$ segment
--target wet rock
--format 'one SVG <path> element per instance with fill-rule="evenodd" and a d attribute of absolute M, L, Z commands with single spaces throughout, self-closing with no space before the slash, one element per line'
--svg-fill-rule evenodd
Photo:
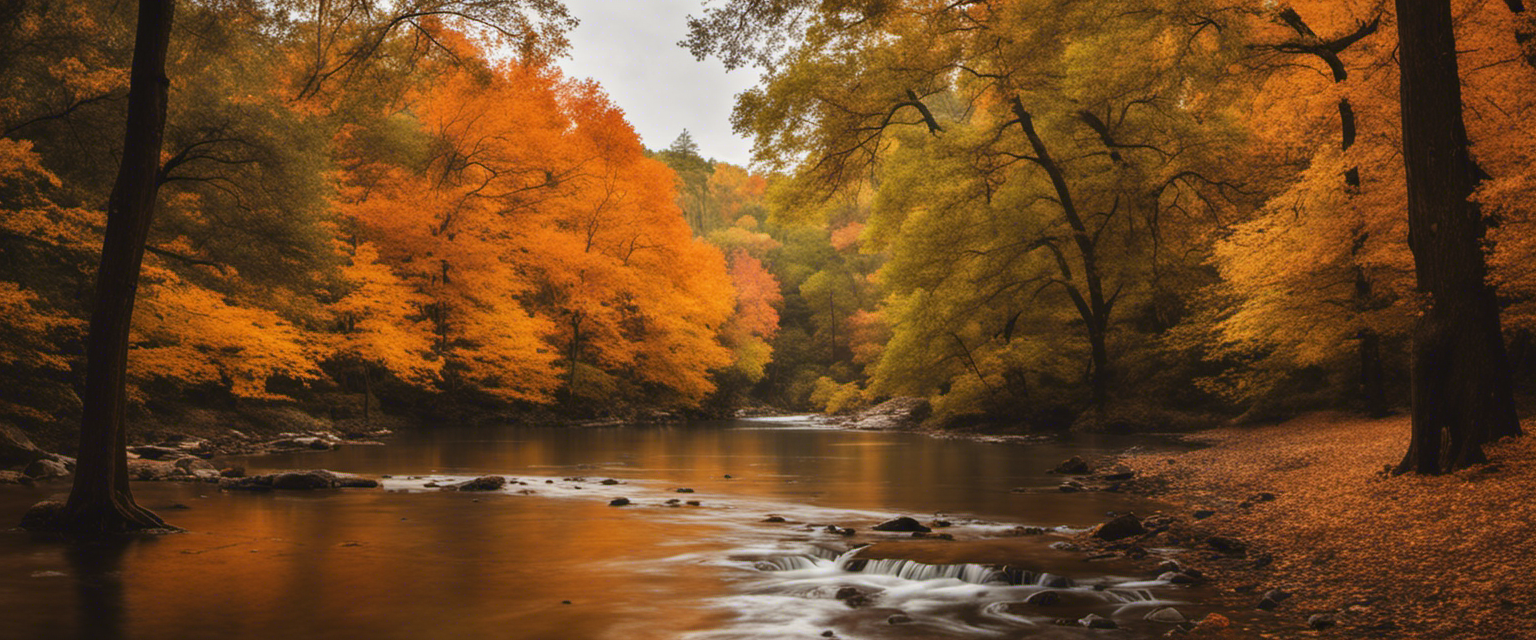
<path fill-rule="evenodd" d="M 174 461 L 174 465 L 184 473 L 193 476 L 195 471 L 200 470 L 212 471 L 217 475 L 218 469 L 205 460 L 195 457 L 184 457 Z"/>
<path fill-rule="evenodd" d="M 31 531 L 41 531 L 56 530 L 60 528 L 62 514 L 65 507 L 65 502 L 49 500 L 36 503 L 25 512 L 19 524 L 20 528 Z"/>
<path fill-rule="evenodd" d="M 1091 535 L 1096 538 L 1108 541 L 1113 541 L 1147 533 L 1140 520 L 1133 514 L 1122 514 L 1094 528 Z"/>
<path fill-rule="evenodd" d="M 1055 550 L 1067 552 L 1077 552 L 1082 550 L 1081 546 L 1071 542 L 1065 541 L 1059 541 L 1050 544 L 1049 547 Z"/>
<path fill-rule="evenodd" d="M 246 474 L 245 468 L 242 466 L 233 466 L 222 469 L 219 473 L 222 478 L 243 478 Z"/>
<path fill-rule="evenodd" d="M 1096 614 L 1089 614 L 1078 621 L 1081 626 L 1093 629 L 1116 629 L 1120 627 L 1112 620 Z"/>
<path fill-rule="evenodd" d="M 1091 473 L 1091 468 L 1088 463 L 1078 456 L 1074 456 L 1057 465 L 1050 473 L 1069 475 L 1083 475 Z"/>
<path fill-rule="evenodd" d="M 1034 536 L 1043 535 L 1048 532 L 1045 528 L 1036 526 L 1017 526 L 1010 530 L 1008 534 L 1015 536 Z"/>
<path fill-rule="evenodd" d="M 941 520 L 935 520 L 930 523 L 930 527 L 935 528 L 946 528 L 952 526 L 952 522 L 945 520 L 939 519 Z"/>
<path fill-rule="evenodd" d="M 1320 630 L 1329 628 L 1335 626 L 1336 622 L 1335 618 L 1329 614 L 1321 614 L 1314 614 L 1308 617 L 1307 622 L 1308 626 L 1313 629 Z"/>
<path fill-rule="evenodd" d="M 1187 622 L 1187 620 L 1183 614 L 1173 607 L 1164 607 L 1155 610 L 1147 614 L 1144 619 L 1148 621 L 1170 624 L 1177 624 Z"/>
<path fill-rule="evenodd" d="M 783 523 L 787 521 L 784 517 L 776 515 L 768 515 L 762 522 L 769 523 Z"/>
<path fill-rule="evenodd" d="M 610 479 L 605 479 L 600 482 L 600 484 L 610 486 L 620 484 L 620 482 L 615 479 L 609 478 Z"/>
<path fill-rule="evenodd" d="M 150 481 L 165 480 L 173 476 L 183 475 L 180 469 L 170 462 L 165 462 L 150 460 L 128 460 L 127 465 L 127 471 L 130 478 L 143 481 Z"/>
<path fill-rule="evenodd" d="M 1046 607 L 1059 605 L 1062 601 L 1062 597 L 1058 592 L 1050 590 L 1044 590 L 1032 594 L 1024 600 L 1025 603 L 1034 606 Z"/>
<path fill-rule="evenodd" d="M 952 534 L 944 533 L 934 533 L 918 531 L 910 534 L 913 538 L 935 539 L 942 540 L 954 540 L 954 536 Z"/>
<path fill-rule="evenodd" d="M 69 472 L 63 463 L 50 459 L 45 458 L 33 461 L 24 468 L 23 474 L 35 480 L 43 480 L 68 476 Z"/>
<path fill-rule="evenodd" d="M 217 470 L 205 469 L 199 469 L 192 472 L 192 476 L 196 479 L 204 482 L 213 483 L 217 483 L 221 476 Z"/>
<path fill-rule="evenodd" d="M 1157 565 L 1155 568 L 1156 572 L 1160 574 L 1168 572 L 1182 572 L 1184 568 L 1178 561 L 1169 559 L 1171 560 L 1165 560 Z"/>
<path fill-rule="evenodd" d="M 836 633 L 831 630 L 824 630 L 821 635 L 822 637 L 831 638 L 836 637 Z"/>
<path fill-rule="evenodd" d="M 1266 591 L 1263 597 L 1278 602 L 1282 602 L 1292 597 L 1293 594 L 1280 589 L 1270 589 L 1272 590 Z"/>
<path fill-rule="evenodd" d="M 905 614 L 900 613 L 891 615 L 887 619 L 887 623 L 891 625 L 907 624 L 913 622 L 912 618 Z"/>
<path fill-rule="evenodd" d="M 1058 589 L 1068 589 L 1074 587 L 1075 583 L 1071 579 L 1064 576 L 1059 576 L 1047 574 L 1040 581 L 1041 585 L 1049 588 Z"/>
<path fill-rule="evenodd" d="M 1085 485 L 1075 480 L 1068 480 L 1058 485 L 1058 490 L 1065 493 L 1070 493 L 1087 491 L 1089 488 Z"/>
<path fill-rule="evenodd" d="M 1193 511 L 1193 518 L 1197 520 L 1202 520 L 1216 515 L 1216 511 L 1207 509 Z"/>
<path fill-rule="evenodd" d="M 876 525 L 872 528 L 877 531 L 894 532 L 930 532 L 931 529 L 921 524 L 916 520 L 910 517 L 902 516 Z"/>
<path fill-rule="evenodd" d="M 303 491 L 334 488 L 335 484 L 335 477 L 328 472 L 317 470 L 309 471 L 294 471 L 275 474 L 271 483 L 272 488 L 278 490 L 294 490 Z"/>
<path fill-rule="evenodd" d="M 1158 580 L 1178 585 L 1191 585 L 1200 583 L 1202 580 L 1187 573 L 1170 571 L 1159 575 Z"/>
<path fill-rule="evenodd" d="M 694 489 L 690 488 L 678 488 L 674 490 L 677 493 L 695 493 Z"/>
<path fill-rule="evenodd" d="M 622 497 L 612 499 L 609 503 L 609 506 L 614 507 L 618 507 L 627 506 L 631 504 L 631 502 L 628 498 Z"/>
<path fill-rule="evenodd" d="M 472 491 L 496 491 L 502 489 L 506 484 L 506 478 L 498 475 L 489 475 L 480 477 L 467 481 L 447 486 L 443 490 Z"/>
<path fill-rule="evenodd" d="M 172 459 L 184 455 L 180 449 L 157 445 L 141 445 L 139 446 L 129 447 L 129 451 L 138 455 L 142 458 L 149 460 L 159 460 Z"/>
<path fill-rule="evenodd" d="M 1223 554 L 1240 556 L 1246 554 L 1247 548 L 1246 544 L 1234 538 L 1219 535 L 1207 537 L 1206 542 L 1210 547 Z"/>
<path fill-rule="evenodd" d="M 380 487 L 379 481 L 369 478 L 348 474 L 336 474 L 336 486 L 342 488 L 376 488 Z"/>
<path fill-rule="evenodd" d="M 851 528 L 839 527 L 835 525 L 827 525 L 823 530 L 827 533 L 844 536 L 846 537 L 855 535 L 855 530 Z"/>
<path fill-rule="evenodd" d="M 33 480 L 20 472 L 16 471 L 0 471 L 0 484 L 16 484 L 30 486 L 33 484 Z"/>
<path fill-rule="evenodd" d="M 669 506 L 679 506 L 681 503 L 681 499 L 673 498 L 665 501 L 665 504 Z"/>
<path fill-rule="evenodd" d="M 33 461 L 48 456 L 47 452 L 36 446 L 22 430 L 8 424 L 0 423 L 0 467 L 7 467 L 27 464 Z"/>
<path fill-rule="evenodd" d="M 685 502 L 685 505 L 690 506 L 697 507 L 701 506 L 701 502 L 696 500 L 690 500 Z"/>

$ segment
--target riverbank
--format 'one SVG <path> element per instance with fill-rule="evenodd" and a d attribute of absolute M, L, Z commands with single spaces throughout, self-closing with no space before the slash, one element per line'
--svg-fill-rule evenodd
<path fill-rule="evenodd" d="M 1313 615 L 1326 615 L 1338 625 L 1325 632 L 1332 637 L 1472 640 L 1536 636 L 1536 596 L 1527 583 L 1536 570 L 1536 495 L 1536 437 L 1498 443 L 1488 448 L 1491 464 L 1441 477 L 1389 476 L 1383 470 L 1399 461 L 1408 444 L 1409 422 L 1406 416 L 1375 420 L 1321 413 L 1270 426 L 1220 428 L 1190 436 L 1208 447 L 1183 453 L 1129 453 L 1118 461 L 1137 472 L 1137 489 L 1180 507 L 1197 535 L 1239 541 L 1242 553 L 1214 549 L 1207 541 L 1203 553 L 1188 553 L 1192 562 L 1203 563 L 1229 607 L 1256 610 L 1266 589 L 1279 589 L 1293 595 L 1262 614 L 1301 631 Z"/>

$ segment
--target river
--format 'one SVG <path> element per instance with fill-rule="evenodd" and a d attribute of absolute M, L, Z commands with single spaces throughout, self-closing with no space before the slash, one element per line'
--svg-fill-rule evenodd
<path fill-rule="evenodd" d="M 857 543 L 892 541 L 909 535 L 869 531 L 872 524 L 904 514 L 926 523 L 942 518 L 959 542 L 899 541 L 933 546 L 1003 536 L 1014 526 L 1081 527 L 1103 520 L 1106 512 L 1156 508 L 1122 493 L 1060 493 L 1046 470 L 1073 454 L 1087 457 L 1135 443 L 1121 438 L 1026 444 L 931 438 L 917 434 L 836 430 L 797 418 L 766 418 L 681 425 L 590 428 L 439 428 L 399 434 L 384 446 L 348 446 L 335 451 L 221 459 L 252 472 L 321 468 L 387 478 L 382 489 L 260 493 L 224 492 L 209 484 L 134 483 L 138 500 L 188 532 L 103 545 L 70 545 L 11 530 L 0 535 L 0 639 L 82 638 L 524 640 L 820 638 L 828 631 L 842 638 L 1087 638 L 1104 632 L 1052 624 L 1053 612 L 1014 605 L 1054 580 L 1080 598 L 1069 615 L 1096 612 L 1127 625 L 1112 638 L 1156 637 L 1169 627 L 1141 621 L 1146 612 L 1168 603 L 1188 610 L 1193 593 L 1147 580 L 1124 565 L 1084 562 L 1081 554 L 1051 549 L 1057 535 L 1008 538 L 1011 562 L 1032 572 L 1005 576 L 983 567 L 933 567 L 844 553 Z M 29 504 L 68 489 L 59 483 L 32 488 L 0 486 L 0 522 L 15 523 Z M 491 493 L 443 492 L 429 486 L 487 474 L 516 479 L 504 491 Z M 849 585 L 870 596 L 868 605 L 854 608 L 834 596 Z M 824 531 L 827 524 L 857 529 L 853 538 Z M 622 496 L 630 506 L 608 506 Z"/>

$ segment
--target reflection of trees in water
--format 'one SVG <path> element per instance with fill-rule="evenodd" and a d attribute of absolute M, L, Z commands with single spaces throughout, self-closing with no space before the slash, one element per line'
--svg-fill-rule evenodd
<path fill-rule="evenodd" d="M 98 541 L 73 543 L 67 549 L 65 554 L 75 576 L 78 596 L 78 637 L 84 640 L 115 640 L 124 637 L 124 600 L 121 564 L 126 551 L 133 540 L 128 537 Z"/>

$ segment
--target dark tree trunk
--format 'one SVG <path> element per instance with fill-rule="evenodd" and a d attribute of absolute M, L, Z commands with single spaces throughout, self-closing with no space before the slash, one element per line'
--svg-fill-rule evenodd
<path fill-rule="evenodd" d="M 1443 473 L 1485 461 L 1482 444 L 1496 438 L 1520 433 L 1513 402 L 1510 369 L 1501 333 L 1497 299 L 1486 279 L 1487 269 L 1482 244 L 1487 223 L 1469 198 L 1479 178 L 1468 152 L 1449 0 L 1396 0 L 1400 49 L 1402 124 L 1408 189 L 1409 243 L 1414 255 L 1418 289 L 1428 296 L 1427 304 L 1415 327 L 1412 355 L 1412 440 L 1399 472 Z"/>
<path fill-rule="evenodd" d="M 125 404 L 126 364 L 130 324 L 143 254 L 156 198 L 158 172 L 169 82 L 164 69 L 174 9 L 174 0 L 140 0 L 131 72 L 127 124 L 121 165 L 107 206 L 107 226 L 87 344 L 87 368 L 79 454 L 72 492 L 59 520 L 60 528 L 73 533 L 95 535 L 167 527 L 159 517 L 135 503 L 130 492 L 126 465 Z"/>
<path fill-rule="evenodd" d="M 1083 295 L 1074 282 L 1073 273 L 1061 250 L 1050 243 L 1044 244 L 1055 253 L 1062 276 L 1061 284 L 1073 302 L 1085 324 L 1085 330 L 1090 344 L 1091 360 L 1090 382 L 1093 406 L 1102 408 L 1106 405 L 1111 377 L 1111 367 L 1107 344 L 1109 321 L 1115 297 L 1105 298 L 1102 279 L 1097 260 L 1095 235 L 1089 232 L 1075 205 L 1064 171 L 1054 160 L 1044 142 L 1034 127 L 1032 117 L 1016 96 L 1012 101 L 1012 109 L 1017 123 L 1025 133 L 1035 155 L 1032 160 L 1044 170 L 1051 181 L 1064 217 L 1072 231 L 1073 243 L 1077 249 L 1088 296 Z"/>
<path fill-rule="evenodd" d="M 1359 347 L 1360 365 L 1361 393 L 1366 413 L 1372 417 L 1385 417 L 1391 413 L 1386 399 L 1384 379 L 1384 369 L 1381 352 L 1381 335 L 1370 329 L 1362 329 L 1359 334 L 1360 343 Z"/>

